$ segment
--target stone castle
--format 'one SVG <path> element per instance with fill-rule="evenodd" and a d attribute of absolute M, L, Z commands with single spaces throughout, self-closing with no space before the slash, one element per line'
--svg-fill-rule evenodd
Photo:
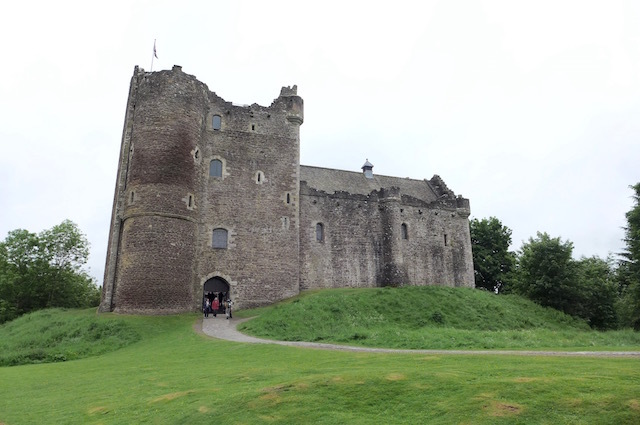
<path fill-rule="evenodd" d="M 204 293 L 216 293 L 232 298 L 237 309 L 269 304 L 298 294 L 302 289 L 412 285 L 474 286 L 473 267 L 468 217 L 470 213 L 469 200 L 454 194 L 439 176 L 421 180 L 376 175 L 367 159 L 361 173 L 300 165 L 300 126 L 303 122 L 303 101 L 295 88 L 284 87 L 270 106 L 234 105 L 211 92 L 207 86 L 175 65 L 171 71 L 148 72 L 136 67 L 130 85 L 116 183 L 102 297 L 99 310 L 132 313 L 170 313 L 201 310 Z"/>

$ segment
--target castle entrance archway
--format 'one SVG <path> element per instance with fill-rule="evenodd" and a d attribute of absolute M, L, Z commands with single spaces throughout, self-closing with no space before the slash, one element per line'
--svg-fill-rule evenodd
<path fill-rule="evenodd" d="M 226 310 L 225 303 L 224 301 L 231 298 L 229 282 L 222 278 L 217 276 L 209 279 L 203 284 L 203 308 L 207 299 L 210 305 L 215 305 L 214 300 L 217 300 L 218 309 L 212 313 L 217 315 L 217 313 L 224 314 Z"/>

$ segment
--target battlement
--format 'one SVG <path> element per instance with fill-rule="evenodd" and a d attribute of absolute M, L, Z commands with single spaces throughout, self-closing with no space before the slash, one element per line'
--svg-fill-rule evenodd
<path fill-rule="evenodd" d="M 297 85 L 293 85 L 293 87 L 287 86 L 288 87 L 283 87 L 281 88 L 280 97 L 293 96 L 297 96 Z"/>

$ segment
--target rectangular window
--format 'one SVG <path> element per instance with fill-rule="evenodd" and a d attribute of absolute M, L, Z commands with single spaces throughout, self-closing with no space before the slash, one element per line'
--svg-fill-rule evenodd
<path fill-rule="evenodd" d="M 214 115 L 212 119 L 212 126 L 214 130 L 220 130 L 221 128 L 221 116 L 219 115 Z"/>
<path fill-rule="evenodd" d="M 209 175 L 213 177 L 222 177 L 222 161 L 218 160 L 219 159 L 215 159 L 210 162 L 210 166 Z"/>
<path fill-rule="evenodd" d="M 215 248 L 226 249 L 227 247 L 228 233 L 226 229 L 218 228 L 213 230 L 212 243 L 212 247 Z"/>

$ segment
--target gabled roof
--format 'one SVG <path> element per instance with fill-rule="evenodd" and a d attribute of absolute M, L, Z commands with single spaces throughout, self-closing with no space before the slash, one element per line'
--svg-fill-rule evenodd
<path fill-rule="evenodd" d="M 412 179 L 378 175 L 374 174 L 372 178 L 366 178 L 362 172 L 356 172 L 300 165 L 300 180 L 306 182 L 309 187 L 321 191 L 331 194 L 342 191 L 354 194 L 367 195 L 373 191 L 383 188 L 387 188 L 396 187 L 400 189 L 401 195 L 408 195 L 426 202 L 430 202 L 435 201 L 438 197 L 429 183 L 425 180 L 418 180 Z"/>

